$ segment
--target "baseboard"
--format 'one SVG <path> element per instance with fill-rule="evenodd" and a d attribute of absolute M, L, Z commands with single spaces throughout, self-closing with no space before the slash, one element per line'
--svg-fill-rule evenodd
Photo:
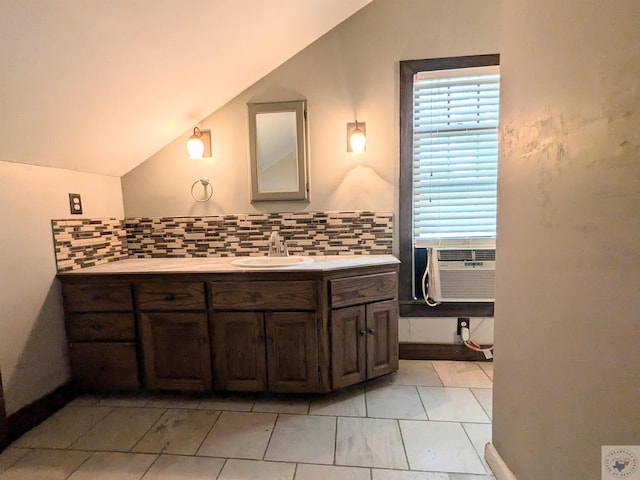
<path fill-rule="evenodd" d="M 495 448 L 491 443 L 486 443 L 484 452 L 485 458 L 494 475 L 497 480 L 518 480 L 515 476 L 504 462 Z"/>
<path fill-rule="evenodd" d="M 16 439 L 48 418 L 63 407 L 78 395 L 78 391 L 72 382 L 67 382 L 53 391 L 37 400 L 21 408 L 7 417 L 8 431 L 8 441 L 10 442 Z"/>
<path fill-rule="evenodd" d="M 474 351 L 463 345 L 451 344 L 406 343 L 399 343 L 399 359 L 426 360 L 448 360 L 471 361 L 487 361 L 483 353 Z"/>

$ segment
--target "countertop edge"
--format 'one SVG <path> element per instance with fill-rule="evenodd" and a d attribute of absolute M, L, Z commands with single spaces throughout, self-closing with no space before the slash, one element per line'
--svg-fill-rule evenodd
<path fill-rule="evenodd" d="M 275 267 L 243 267 L 230 264 L 235 259 L 244 257 L 207 257 L 197 258 L 193 257 L 179 258 L 127 259 L 117 261 L 70 271 L 58 272 L 55 276 L 62 278 L 81 277 L 87 275 L 97 276 L 118 275 L 159 275 L 182 274 L 241 274 L 292 273 L 317 273 L 338 271 L 356 268 L 390 266 L 399 265 L 401 261 L 392 255 L 361 255 L 347 256 L 338 255 L 334 256 L 315 256 L 312 264 Z M 201 260 L 203 264 L 198 269 L 192 265 Z M 184 266 L 175 266 L 183 261 Z"/>

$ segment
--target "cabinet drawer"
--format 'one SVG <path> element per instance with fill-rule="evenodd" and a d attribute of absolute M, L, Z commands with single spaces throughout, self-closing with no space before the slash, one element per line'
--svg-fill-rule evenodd
<path fill-rule="evenodd" d="M 62 291 L 65 310 L 69 312 L 113 311 L 133 311 L 131 290 L 130 285 L 126 284 L 111 285 L 107 284 L 94 285 L 66 284 L 62 283 Z"/>
<path fill-rule="evenodd" d="M 395 272 L 384 273 L 360 276 L 331 280 L 330 285 L 331 304 L 332 308 L 337 308 L 383 300 L 396 298 L 397 294 L 397 276 Z"/>
<path fill-rule="evenodd" d="M 257 281 L 255 282 L 214 282 L 210 283 L 211 304 L 214 308 L 236 310 L 314 310 L 317 306 L 315 281 Z"/>
<path fill-rule="evenodd" d="M 81 389 L 92 391 L 103 391 L 136 390 L 140 388 L 140 378 L 138 372 L 136 348 L 134 343 L 90 343 L 71 343 L 69 351 L 69 356 L 73 378 Z"/>
<path fill-rule="evenodd" d="M 204 283 L 200 282 L 163 282 L 161 283 L 151 283 L 139 284 L 135 286 L 137 304 L 140 310 L 206 310 L 204 287 Z"/>
<path fill-rule="evenodd" d="M 69 314 L 66 327 L 69 341 L 135 341 L 136 337 L 135 318 L 132 313 L 111 313 L 94 312 L 90 313 L 81 313 Z"/>

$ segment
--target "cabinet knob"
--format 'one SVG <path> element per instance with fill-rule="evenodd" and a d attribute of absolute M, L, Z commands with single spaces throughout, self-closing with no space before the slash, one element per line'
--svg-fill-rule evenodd
<path fill-rule="evenodd" d="M 364 330 L 360 330 L 360 335 L 362 336 L 366 336 L 366 332 L 367 334 L 366 330 L 362 329 Z"/>
<path fill-rule="evenodd" d="M 376 331 L 374 328 L 370 328 L 368 331 L 371 335 L 375 335 Z"/>
<path fill-rule="evenodd" d="M 175 299 L 174 295 L 170 294 L 169 294 L 164 297 L 165 302 L 166 301 L 173 301 Z"/>

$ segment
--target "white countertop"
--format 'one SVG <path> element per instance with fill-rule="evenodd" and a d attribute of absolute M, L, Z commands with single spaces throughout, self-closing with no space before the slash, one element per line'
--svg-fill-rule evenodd
<path fill-rule="evenodd" d="M 282 267 L 244 267 L 233 265 L 232 261 L 238 258 L 248 258 L 243 257 L 165 258 L 135 259 L 126 259 L 62 273 L 65 275 L 102 274 L 132 274 L 155 273 L 214 273 L 237 272 L 257 272 L 296 271 L 305 272 L 338 270 L 348 268 L 400 264 L 399 260 L 394 255 L 333 255 L 331 256 L 313 256 L 307 257 L 313 259 L 312 263 Z"/>

